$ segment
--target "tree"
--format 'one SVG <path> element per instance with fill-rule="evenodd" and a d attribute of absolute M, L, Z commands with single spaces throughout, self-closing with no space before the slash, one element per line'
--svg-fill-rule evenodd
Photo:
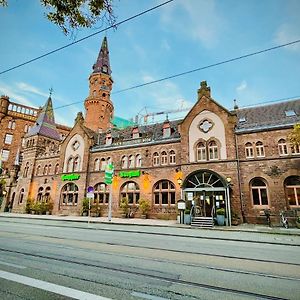
<path fill-rule="evenodd" d="M 293 129 L 291 133 L 289 134 L 289 138 L 290 142 L 294 145 L 300 145 L 300 123 L 296 124 L 295 124 Z"/>
<path fill-rule="evenodd" d="M 53 23 L 59 26 L 66 35 L 72 32 L 76 29 L 83 28 L 91 28 L 100 20 L 110 25 L 114 25 L 116 20 L 113 14 L 112 4 L 112 0 L 45 0 L 40 0 L 42 6 L 51 11 L 45 14 L 47 18 Z M 0 6 L 4 7 L 8 5 L 8 0 L 0 0 Z"/>

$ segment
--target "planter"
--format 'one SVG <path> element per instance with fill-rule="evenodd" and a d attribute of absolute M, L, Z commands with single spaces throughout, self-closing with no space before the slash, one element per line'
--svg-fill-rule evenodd
<path fill-rule="evenodd" d="M 190 225 L 191 223 L 191 218 L 190 214 L 184 214 L 184 224 Z"/>
<path fill-rule="evenodd" d="M 225 216 L 223 215 L 217 215 L 217 222 L 219 226 L 224 226 L 225 222 Z"/>

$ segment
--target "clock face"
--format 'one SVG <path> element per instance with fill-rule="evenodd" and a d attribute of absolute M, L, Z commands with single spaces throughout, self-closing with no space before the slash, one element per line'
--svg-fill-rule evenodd
<path fill-rule="evenodd" d="M 101 89 L 104 90 L 109 90 L 109 88 L 107 86 L 103 85 L 101 85 Z"/>

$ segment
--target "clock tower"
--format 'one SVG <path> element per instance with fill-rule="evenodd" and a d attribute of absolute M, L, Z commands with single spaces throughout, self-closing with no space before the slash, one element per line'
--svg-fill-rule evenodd
<path fill-rule="evenodd" d="M 107 41 L 107 37 L 104 37 L 100 51 L 96 62 L 93 66 L 93 71 L 89 78 L 89 96 L 86 98 L 85 103 L 86 114 L 85 119 L 85 126 L 91 129 L 96 132 L 103 132 L 110 128 L 114 110 L 113 104 L 110 98 L 110 95 L 112 88 L 113 81 L 111 75 L 111 71 L 109 59 L 109 53 Z"/>

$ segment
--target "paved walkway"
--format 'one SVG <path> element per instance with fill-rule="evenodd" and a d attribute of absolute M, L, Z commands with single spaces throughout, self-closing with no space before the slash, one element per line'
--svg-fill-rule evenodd
<path fill-rule="evenodd" d="M 192 227 L 189 225 L 180 224 L 175 220 L 144 219 L 134 218 L 113 218 L 109 222 L 107 217 L 97 217 L 71 216 L 47 215 L 15 214 L 17 213 L 0 213 L 0 218 L 4 217 L 13 218 L 19 218 L 38 219 L 60 221 L 83 222 L 110 224 L 129 225 L 154 226 L 173 227 L 184 228 L 188 229 Z M 264 233 L 290 235 L 295 235 L 300 236 L 300 229 L 296 228 L 292 228 L 286 229 L 282 227 L 270 227 L 262 225 L 246 224 L 242 224 L 238 226 L 226 227 L 227 226 L 222 227 L 216 226 L 211 230 L 216 231 L 232 231 L 245 232 Z"/>

